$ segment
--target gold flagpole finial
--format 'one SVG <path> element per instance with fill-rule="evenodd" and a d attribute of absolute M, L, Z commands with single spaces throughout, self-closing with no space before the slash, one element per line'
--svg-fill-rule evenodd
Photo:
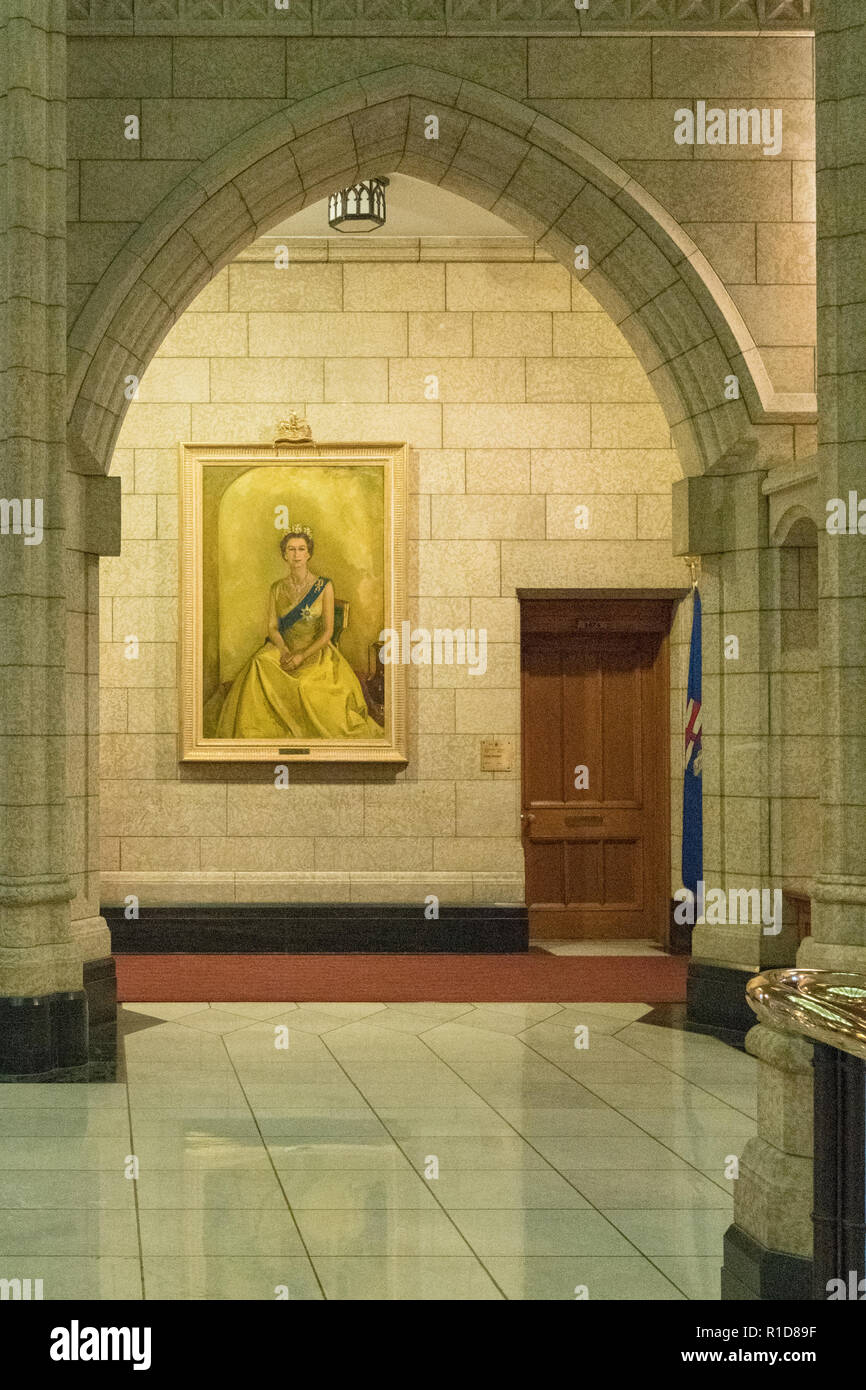
<path fill-rule="evenodd" d="M 684 557 L 684 561 L 689 568 L 690 572 L 692 589 L 698 588 L 698 579 L 697 574 L 700 564 L 700 557 L 688 555 Z"/>

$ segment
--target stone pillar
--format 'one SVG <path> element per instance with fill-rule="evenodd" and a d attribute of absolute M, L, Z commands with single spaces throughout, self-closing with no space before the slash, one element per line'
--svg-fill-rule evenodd
<path fill-rule="evenodd" d="M 724 472 L 722 463 L 702 477 L 684 480 L 674 487 L 674 549 L 701 554 L 705 612 L 703 649 L 705 874 L 708 886 L 732 890 L 776 889 L 781 884 L 778 857 L 773 851 L 772 737 L 775 727 L 772 676 L 779 659 L 781 552 L 769 545 L 768 508 L 761 471 Z M 757 1026 L 745 1000 L 745 983 L 760 969 L 793 963 L 795 923 L 783 916 L 782 931 L 766 930 L 763 922 L 707 922 L 694 927 L 688 989 L 688 1027 L 742 1044 L 759 1060 L 759 1134 L 744 1147 L 735 1192 L 734 1222 L 725 1235 L 722 1298 L 775 1300 L 810 1296 L 811 1132 L 811 1046 Z M 725 658 L 725 642 L 730 636 L 739 639 L 739 655 Z"/>
<path fill-rule="evenodd" d="M 735 907 L 736 917 L 708 903 L 705 921 L 694 925 L 688 991 L 688 1026 L 741 1045 L 754 1020 L 745 1001 L 745 983 L 760 969 L 794 962 L 793 922 L 784 922 L 781 932 L 767 931 L 746 895 L 774 888 L 770 762 L 770 677 L 778 616 L 771 598 L 779 553 L 768 545 L 768 505 L 762 487 L 766 473 L 755 464 L 754 448 L 745 444 L 739 455 L 723 459 L 703 476 L 685 479 L 673 485 L 674 552 L 700 554 L 703 619 L 703 747 L 704 875 L 708 896 L 715 890 L 742 894 Z"/>
<path fill-rule="evenodd" d="M 866 9 L 852 0 L 825 0 L 818 8 L 816 48 L 818 223 L 818 291 L 819 507 L 822 512 L 831 498 L 866 497 L 866 158 L 862 125 L 866 80 Z M 805 966 L 866 972 L 866 560 L 866 535 L 829 535 L 824 528 L 819 537 L 819 613 L 821 692 L 822 839 L 812 913 L 812 936 L 803 944 L 797 961 Z"/>
<path fill-rule="evenodd" d="M 83 967 L 83 986 L 88 998 L 90 1059 L 94 1077 L 96 1060 L 101 1062 L 99 1077 L 110 1080 L 110 1065 L 116 1050 L 116 983 L 108 927 L 100 914 L 99 729 L 99 554 L 120 553 L 120 479 L 69 472 L 67 476 L 68 523 L 66 537 L 67 613 L 66 712 L 67 824 L 67 863 L 73 894 L 70 911 L 72 936 Z"/>
<path fill-rule="evenodd" d="M 866 13 L 850 0 L 824 0 L 819 8 L 816 45 L 818 218 L 819 390 L 818 511 L 824 516 L 827 500 L 866 494 L 866 429 L 866 164 L 859 118 L 866 87 Z M 819 530 L 820 753 L 821 839 L 812 908 L 812 934 L 798 950 L 798 965 L 866 972 L 866 738 L 863 733 L 863 710 L 866 693 L 866 536 L 832 534 Z M 807 1298 L 812 1245 L 811 1046 L 761 1025 L 748 1034 L 747 1049 L 760 1059 L 759 1133 L 745 1148 L 735 1195 L 735 1224 L 726 1235 L 723 1296 L 733 1298 Z"/>
<path fill-rule="evenodd" d="M 0 426 L 2 433 L 2 532 L 0 536 L 0 736 L 3 742 L 0 763 L 0 1078 L 44 1076 L 87 1061 L 87 1019 L 81 960 L 70 926 L 71 896 L 66 827 L 66 655 L 65 244 L 65 0 L 0 0 L 0 45 L 6 52 L 0 126 L 2 181 L 0 205 L 2 332 L 0 336 Z"/>
<path fill-rule="evenodd" d="M 747 1037 L 747 1050 L 759 1059 L 758 1094 L 759 1133 L 748 1141 L 741 1155 L 739 1175 L 734 1191 L 734 1223 L 725 1234 L 721 1297 L 726 1300 L 801 1300 L 810 1298 L 812 1238 L 812 1047 L 806 1039 L 785 1035 L 762 1025 L 752 1029 Z"/>

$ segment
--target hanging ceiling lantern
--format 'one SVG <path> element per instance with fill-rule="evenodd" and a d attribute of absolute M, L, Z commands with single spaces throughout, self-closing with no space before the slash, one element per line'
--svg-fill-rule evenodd
<path fill-rule="evenodd" d="M 328 205 L 328 220 L 331 227 L 338 231 L 348 233 L 368 232 L 384 225 L 386 218 L 385 188 L 390 181 L 383 177 L 375 177 L 357 183 L 330 195 Z"/>

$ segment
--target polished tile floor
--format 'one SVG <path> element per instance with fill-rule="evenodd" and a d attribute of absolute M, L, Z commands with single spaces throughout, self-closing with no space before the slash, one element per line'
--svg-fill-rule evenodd
<path fill-rule="evenodd" d="M 124 1008 L 126 1082 L 88 1085 L 9 1085 L 0 1087 L 0 1278 L 42 1278 L 45 1299 L 564 1299 L 651 1300 L 718 1299 L 723 1233 L 732 1220 L 732 1185 L 724 1170 L 755 1130 L 755 1061 L 717 1041 L 651 1022 L 652 1006 L 616 1004 L 135 1004 Z"/>

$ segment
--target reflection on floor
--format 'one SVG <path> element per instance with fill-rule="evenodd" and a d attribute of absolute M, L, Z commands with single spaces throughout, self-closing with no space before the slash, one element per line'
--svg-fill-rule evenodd
<path fill-rule="evenodd" d="M 45 1298 L 198 1299 L 649 1299 L 718 1298 L 723 1233 L 731 1220 L 732 1198 L 724 1170 L 755 1130 L 755 1061 L 717 1041 L 652 1023 L 650 1006 L 626 1004 L 309 1004 L 136 1004 L 125 1008 L 127 1082 L 101 1085 L 11 1085 L 0 1087 L 0 1278 L 42 1278 Z"/>

